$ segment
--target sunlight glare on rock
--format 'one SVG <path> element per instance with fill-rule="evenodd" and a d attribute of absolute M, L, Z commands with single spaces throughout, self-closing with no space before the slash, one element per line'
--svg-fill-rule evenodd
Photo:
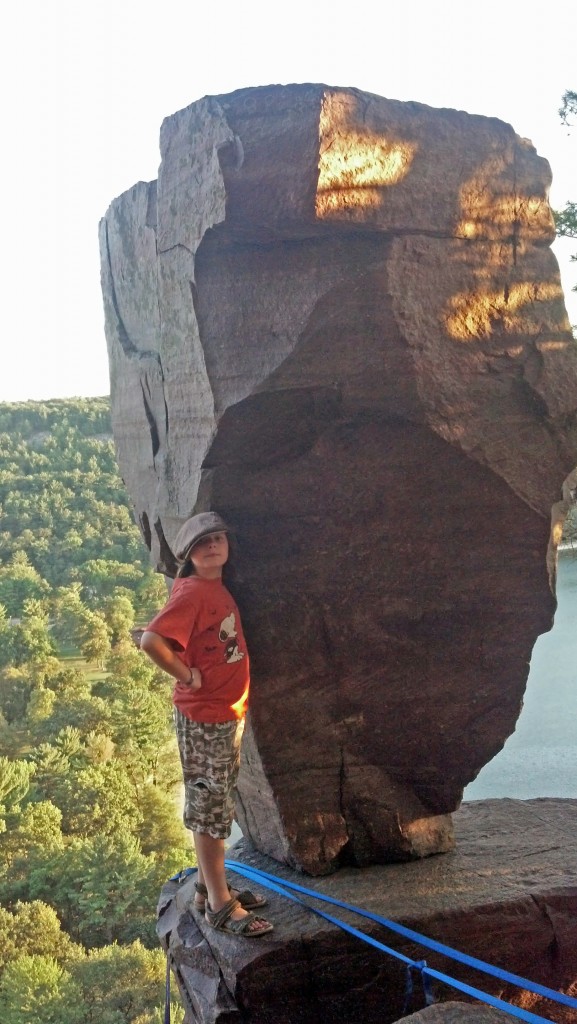
<path fill-rule="evenodd" d="M 503 291 L 489 290 L 457 294 L 450 299 L 445 322 L 449 336 L 458 341 L 467 341 L 490 338 L 497 325 L 507 333 L 522 331 L 534 334 L 537 330 L 533 307 L 536 302 L 544 303 L 558 300 L 562 294 L 560 284 L 551 282 L 520 282 L 512 285 L 507 293 Z M 524 307 L 529 307 L 526 322 L 522 315 Z"/>
<path fill-rule="evenodd" d="M 459 196 L 461 216 L 455 228 L 455 236 L 474 240 L 489 239 L 502 240 L 508 224 L 512 239 L 518 237 L 521 228 L 526 239 L 548 237 L 549 241 L 553 241 L 555 234 L 554 222 L 547 198 L 541 187 L 534 193 L 535 184 L 527 173 L 526 165 L 534 151 L 528 140 L 519 140 L 517 154 L 506 149 L 487 158 L 476 171 L 461 187 Z M 514 168 L 513 180 L 510 174 Z"/>
<path fill-rule="evenodd" d="M 359 116 L 353 126 L 353 113 L 340 102 L 333 102 L 333 97 L 325 97 L 320 118 L 320 149 L 319 172 L 316 200 L 316 215 L 320 220 L 349 214 L 357 208 L 376 207 L 382 203 L 382 188 L 396 184 L 404 178 L 409 170 L 417 147 L 415 143 L 388 137 L 358 126 Z"/>

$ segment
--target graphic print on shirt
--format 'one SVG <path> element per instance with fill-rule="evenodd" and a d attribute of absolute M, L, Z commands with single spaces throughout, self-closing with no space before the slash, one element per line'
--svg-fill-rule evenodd
<path fill-rule="evenodd" d="M 240 661 L 246 656 L 239 649 L 237 637 L 236 618 L 234 612 L 223 619 L 220 625 L 219 632 L 219 640 L 225 645 L 224 650 L 224 658 L 228 664 Z"/>

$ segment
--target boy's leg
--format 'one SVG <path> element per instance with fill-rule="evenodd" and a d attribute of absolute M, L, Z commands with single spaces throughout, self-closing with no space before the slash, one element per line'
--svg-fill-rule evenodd
<path fill-rule="evenodd" d="M 194 831 L 193 835 L 198 865 L 198 881 L 203 883 L 207 886 L 209 906 L 214 910 L 218 910 L 231 898 L 226 880 L 224 863 L 225 857 L 225 847 L 223 839 L 216 839 L 207 833 Z"/>
<path fill-rule="evenodd" d="M 225 875 L 225 839 L 215 839 L 207 833 L 195 831 L 193 833 L 199 871 L 199 881 L 203 879 L 208 891 L 208 904 L 213 912 L 220 910 L 231 898 Z M 258 931 L 269 927 L 267 922 L 256 917 L 249 927 L 249 931 Z M 248 912 L 239 905 L 231 916 L 233 920 L 239 920 L 246 916 Z"/>
<path fill-rule="evenodd" d="M 193 722 L 175 708 L 175 722 L 185 790 L 184 825 L 193 832 L 198 867 L 198 882 L 206 885 L 208 892 L 208 903 L 212 911 L 219 911 L 231 898 L 225 874 L 225 836 L 229 836 L 234 808 L 234 792 L 240 759 L 240 746 L 243 728 L 243 722 L 233 722 L 211 725 Z M 268 926 L 266 922 L 255 920 L 250 924 L 250 931 L 258 931 Z M 247 911 L 239 906 L 232 915 L 233 921 L 246 917 Z M 232 890 L 232 895 L 236 895 L 238 890 Z"/>

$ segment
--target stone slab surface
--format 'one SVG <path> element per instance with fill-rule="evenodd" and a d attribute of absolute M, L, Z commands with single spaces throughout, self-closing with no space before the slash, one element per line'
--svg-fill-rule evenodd
<path fill-rule="evenodd" d="M 511 1024 L 512 1018 L 508 1013 L 491 1007 L 479 1005 L 470 1005 L 457 1001 L 433 1005 L 404 1018 L 405 1024 L 443 1024 Z"/>
<path fill-rule="evenodd" d="M 495 800 L 466 803 L 455 816 L 457 843 L 455 851 L 411 863 L 342 870 L 327 878 L 311 879 L 265 858 L 242 839 L 228 856 L 388 918 L 456 949 L 544 985 L 577 996 L 577 801 L 545 799 L 527 801 Z M 178 887 L 173 882 L 164 887 L 160 903 L 159 936 L 172 955 L 179 984 L 189 1007 L 188 1022 L 207 1024 L 236 1021 L 252 1024 L 342 1024 L 347 1021 L 388 1024 L 403 1016 L 404 966 L 282 896 L 269 892 L 268 915 L 276 930 L 265 939 L 241 941 L 213 931 L 191 907 L 193 879 Z M 380 927 L 341 910 L 335 914 L 414 960 L 426 959 L 429 966 L 539 1014 L 558 1024 L 570 1024 L 572 1011 L 519 990 L 429 951 Z M 435 997 L 442 1002 L 466 998 L 452 989 L 434 982 Z M 417 978 L 414 1010 L 424 1005 Z M 439 1009 L 426 1011 L 438 1024 Z"/>

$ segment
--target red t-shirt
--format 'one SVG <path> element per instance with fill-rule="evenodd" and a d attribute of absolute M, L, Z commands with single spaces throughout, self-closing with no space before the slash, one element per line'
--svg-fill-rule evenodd
<path fill-rule="evenodd" d="M 181 712 L 194 721 L 213 723 L 229 721 L 243 717 L 246 711 L 249 685 L 249 660 L 238 609 L 232 597 L 220 579 L 209 580 L 193 576 L 175 579 L 168 602 L 146 627 L 172 643 L 187 666 L 199 668 L 203 684 L 199 690 L 192 690 L 186 685 L 176 683 L 173 695 L 174 704 Z"/>

